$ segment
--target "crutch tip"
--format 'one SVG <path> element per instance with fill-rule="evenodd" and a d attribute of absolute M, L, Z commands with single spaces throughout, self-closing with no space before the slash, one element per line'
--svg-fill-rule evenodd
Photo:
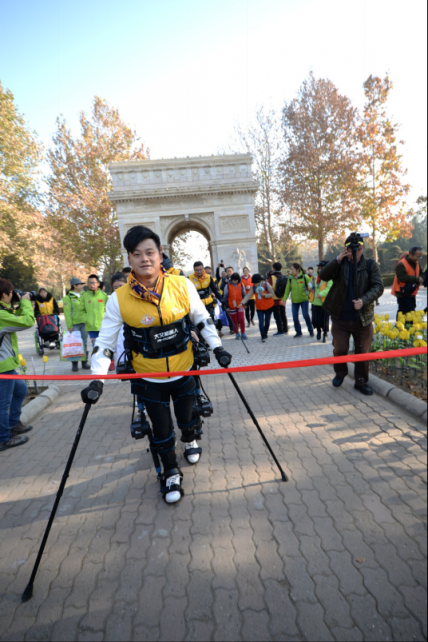
<path fill-rule="evenodd" d="M 21 601 L 24 603 L 29 601 L 33 596 L 33 586 L 32 584 L 28 584 L 25 590 L 22 595 Z"/>
<path fill-rule="evenodd" d="M 281 478 L 282 476 L 282 481 L 287 482 L 288 480 L 288 479 L 287 475 L 283 472 L 282 471 Z"/>

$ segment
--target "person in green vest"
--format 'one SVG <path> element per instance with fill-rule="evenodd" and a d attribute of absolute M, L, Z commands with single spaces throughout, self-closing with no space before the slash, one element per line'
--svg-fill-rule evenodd
<path fill-rule="evenodd" d="M 108 300 L 107 294 L 100 289 L 100 281 L 97 275 L 93 274 L 88 277 L 88 286 L 89 290 L 82 295 L 82 306 L 86 315 L 85 327 L 90 337 L 93 347 L 95 346 L 95 342 L 98 337 L 102 322 L 104 317 L 106 305 Z"/>
<path fill-rule="evenodd" d="M 293 338 L 303 337 L 301 325 L 299 319 L 300 307 L 310 335 L 312 338 L 314 335 L 312 323 L 309 314 L 309 292 L 312 286 L 310 277 L 306 275 L 301 265 L 294 262 L 291 266 L 291 275 L 287 284 L 283 299 L 285 304 L 291 293 L 292 309 L 293 319 L 296 333 Z"/>
<path fill-rule="evenodd" d="M 83 342 L 86 356 L 81 368 L 87 370 L 91 368 L 88 363 L 87 342 L 88 334 L 85 327 L 86 319 L 86 313 L 83 304 L 83 293 L 84 283 L 78 278 L 72 278 L 70 282 L 71 288 L 63 300 L 64 314 L 67 328 L 69 332 L 76 331 L 80 332 Z M 72 362 L 72 372 L 78 372 L 78 359 Z"/>
<path fill-rule="evenodd" d="M 326 261 L 321 261 L 317 268 L 317 277 L 315 280 L 314 296 L 312 306 L 312 323 L 317 332 L 316 338 L 320 341 L 322 336 L 324 344 L 329 331 L 329 316 L 322 306 L 333 284 L 332 280 L 327 282 L 320 279 L 320 271 L 329 263 Z"/>
<path fill-rule="evenodd" d="M 14 293 L 14 286 L 10 281 L 0 278 L 0 375 L 14 375 L 21 364 L 19 355 L 17 333 L 32 328 L 35 322 L 33 307 L 28 293 L 22 296 Z M 0 379 L 0 452 L 5 450 L 22 445 L 28 442 L 28 437 L 23 435 L 32 430 L 32 426 L 24 426 L 20 420 L 21 416 L 22 404 L 28 391 L 26 383 L 22 380 L 6 379 Z M 16 310 L 12 304 L 13 296 L 20 302 Z"/>

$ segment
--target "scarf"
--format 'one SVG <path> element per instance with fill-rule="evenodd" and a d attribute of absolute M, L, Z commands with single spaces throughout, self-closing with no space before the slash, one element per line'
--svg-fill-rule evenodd
<path fill-rule="evenodd" d="M 140 283 L 136 277 L 134 271 L 131 272 L 128 279 L 128 282 L 133 292 L 137 297 L 158 307 L 160 301 L 163 288 L 164 279 L 167 271 L 161 266 L 161 270 L 157 281 L 153 290 L 150 290 Z"/>
<path fill-rule="evenodd" d="M 205 271 L 204 269 L 203 275 L 202 273 L 201 277 L 197 277 L 195 273 L 195 276 L 196 278 L 202 282 L 206 277 L 207 276 Z"/>

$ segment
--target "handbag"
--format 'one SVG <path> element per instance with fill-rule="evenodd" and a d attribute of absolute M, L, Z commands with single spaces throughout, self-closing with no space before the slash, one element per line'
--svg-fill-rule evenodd
<path fill-rule="evenodd" d="M 85 352 L 83 342 L 80 331 L 73 331 L 66 334 L 61 344 L 61 350 L 60 355 L 61 361 L 81 360 L 85 360 Z"/>

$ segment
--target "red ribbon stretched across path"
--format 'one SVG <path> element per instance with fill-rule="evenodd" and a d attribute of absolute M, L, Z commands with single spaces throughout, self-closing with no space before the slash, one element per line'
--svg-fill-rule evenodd
<path fill-rule="evenodd" d="M 328 365 L 339 363 L 354 363 L 364 361 L 369 361 L 427 354 L 427 347 L 420 347 L 389 351 L 334 357 L 330 357 L 250 366 L 231 368 L 223 368 L 207 370 L 169 372 L 167 377 L 182 377 L 199 375 L 212 375 L 256 372 Z M 91 380 L 127 380 L 144 378 L 141 372 L 135 374 L 115 375 L 33 375 L 29 374 L 21 375 L 0 375 L 0 379 L 18 379 L 44 381 L 67 381 L 74 380 L 78 381 Z M 165 378 L 166 372 L 145 374 L 145 378 Z"/>

